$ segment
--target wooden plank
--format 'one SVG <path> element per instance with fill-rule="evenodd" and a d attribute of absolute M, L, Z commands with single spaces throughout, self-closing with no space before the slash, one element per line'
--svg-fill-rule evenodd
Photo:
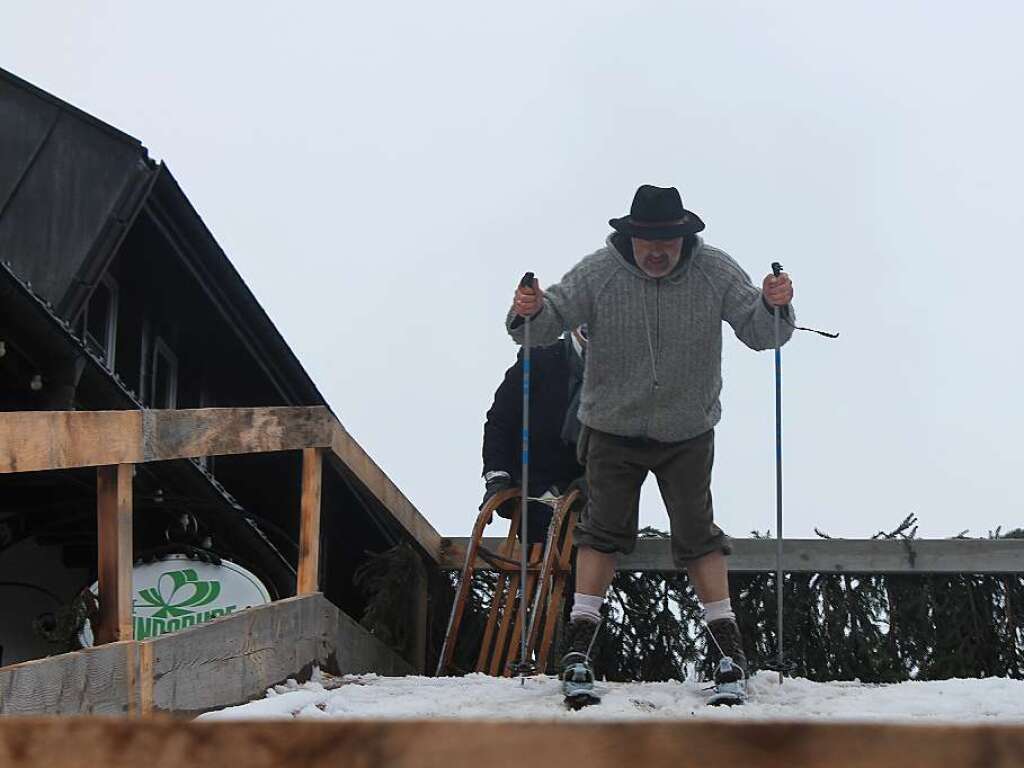
<path fill-rule="evenodd" d="M 269 452 L 330 446 L 335 421 L 326 407 L 301 407 L 87 412 L 17 412 L 0 414 L 0 473 L 65 469 L 205 456 Z"/>
<path fill-rule="evenodd" d="M 477 665 L 477 672 L 486 672 L 493 676 L 498 674 L 502 658 L 506 652 L 508 624 L 511 619 L 513 609 L 512 600 L 518 589 L 521 573 L 519 569 L 504 571 L 498 575 L 496 588 L 492 596 L 489 618 Z M 495 540 L 496 544 L 491 551 L 514 562 L 518 560 L 516 553 L 517 543 L 516 534 L 520 529 L 521 505 L 516 505 L 509 522 L 509 528 L 504 538 Z M 500 622 L 492 628 L 491 623 L 497 615 L 498 608 L 501 612 Z M 494 634 L 494 643 L 490 642 Z"/>
<path fill-rule="evenodd" d="M 787 539 L 784 543 L 784 569 L 789 572 L 846 573 L 1024 573 L 1024 539 L 923 539 L 910 541 L 862 539 Z M 729 571 L 738 573 L 775 571 L 775 542 L 770 539 L 733 539 L 734 554 L 728 558 Z M 621 571 L 676 571 L 671 557 L 670 542 L 666 539 L 641 539 L 631 555 L 620 555 L 617 568 Z M 461 569 L 468 537 L 443 538 L 440 565 L 445 570 Z M 483 540 L 483 547 L 494 548 L 505 539 L 490 537 Z M 478 569 L 489 569 L 489 565 L 478 559 Z"/>
<path fill-rule="evenodd" d="M 538 670 L 542 673 L 547 671 L 548 659 L 553 643 L 555 631 L 562 616 L 566 587 L 572 564 L 574 532 L 578 514 L 576 510 L 571 508 L 568 512 L 558 563 L 545 613 L 545 625 L 537 652 Z"/>
<path fill-rule="evenodd" d="M 268 687 L 292 677 L 306 680 L 314 666 L 336 673 L 413 674 L 412 666 L 318 593 L 245 610 L 203 625 L 143 642 L 124 641 L 0 668 L 0 715 L 77 714 L 145 714 L 158 711 L 192 714 L 261 698 Z"/>
<path fill-rule="evenodd" d="M 517 570 L 510 577 L 502 612 L 502 616 L 490 661 L 488 672 L 491 676 L 498 676 L 502 674 L 502 663 L 506 656 L 509 641 L 508 636 L 517 611 L 518 602 L 515 597 L 519 589 L 521 573 Z M 494 599 L 499 599 L 496 593 Z"/>
<path fill-rule="evenodd" d="M 137 650 L 138 662 L 138 672 L 136 677 L 138 684 L 138 714 L 143 715 L 150 715 L 153 710 L 153 647 L 151 642 L 139 642 Z"/>
<path fill-rule="evenodd" d="M 143 419 L 143 461 L 166 460 L 193 457 L 257 453 L 330 446 L 333 419 L 327 408 L 319 407 L 224 408 L 184 410 L 145 411 Z"/>
<path fill-rule="evenodd" d="M 158 637 L 145 643 L 151 647 L 152 687 L 152 710 L 189 715 L 246 702 L 263 696 L 267 688 L 291 678 L 308 679 L 314 666 L 336 673 L 408 674 L 413 672 L 411 666 L 318 593 L 278 601 L 268 605 L 252 608 L 182 631 Z"/>
<path fill-rule="evenodd" d="M 19 715 L 128 714 L 132 699 L 133 671 L 129 651 L 134 641 L 123 641 L 0 668 L 0 715 Z M 0 757 L 0 766 L 5 764 Z"/>
<path fill-rule="evenodd" d="M 318 662 L 323 670 L 336 674 L 351 674 L 374 673 L 386 676 L 414 675 L 418 671 L 406 660 L 371 634 L 357 622 L 319 594 L 309 598 L 315 600 L 324 620 L 324 634 Z"/>
<path fill-rule="evenodd" d="M 291 677 L 306 678 L 320 657 L 323 644 L 323 615 L 313 595 L 285 599 L 268 605 L 247 609 L 204 624 L 147 641 L 152 648 L 153 710 L 190 715 L 211 709 L 243 703 L 262 696 L 268 688 Z"/>
<path fill-rule="evenodd" d="M 132 715 L 141 715 L 141 707 L 139 681 L 140 666 L 139 649 L 139 643 L 132 641 L 126 642 L 126 662 L 128 666 L 129 679 L 128 684 L 128 713 Z"/>
<path fill-rule="evenodd" d="M 322 465 L 322 448 L 308 448 L 303 450 L 301 482 L 300 535 L 297 581 L 297 595 L 312 594 L 319 589 Z"/>
<path fill-rule="evenodd" d="M 100 616 L 96 644 L 133 639 L 132 602 L 132 576 L 133 558 L 132 517 L 133 513 L 132 492 L 134 467 L 128 463 L 97 468 L 98 583 Z"/>
<path fill-rule="evenodd" d="M 433 527 L 353 438 L 347 432 L 341 424 L 335 421 L 331 447 L 331 461 L 346 471 L 380 501 L 407 534 L 437 563 L 440 557 L 441 537 Z"/>
<path fill-rule="evenodd" d="M 141 425 L 143 415 L 138 411 L 88 412 L 59 411 L 41 412 L 14 412 L 0 414 L 0 473 L 10 473 L 133 463 L 142 461 Z"/>
<path fill-rule="evenodd" d="M 547 606 L 553 598 L 552 588 L 557 581 L 554 577 L 561 568 L 563 560 L 567 561 L 571 555 L 575 516 L 572 509 L 579 497 L 579 491 L 575 491 L 562 498 L 553 513 L 547 533 L 544 558 L 533 605 L 528 633 L 528 647 L 531 652 L 535 649 L 538 632 L 541 632 L 541 617 L 547 613 Z"/>
<path fill-rule="evenodd" d="M 524 765 L 583 765 L 589 768 L 741 766 L 745 768 L 962 768 L 1019 766 L 1024 749 L 1024 727 L 1008 725 L 943 725 L 839 724 L 780 722 L 487 722 L 448 720 L 403 721 L 368 720 L 332 721 L 306 719 L 293 721 L 191 722 L 169 718 L 126 723 L 106 718 L 50 718 L 0 721 L 0 763 L 9 768 L 181 768 L 183 760 L 195 768 L 242 764 L 248 768 L 341 768 L 371 766 L 434 768 L 520 768 Z"/>

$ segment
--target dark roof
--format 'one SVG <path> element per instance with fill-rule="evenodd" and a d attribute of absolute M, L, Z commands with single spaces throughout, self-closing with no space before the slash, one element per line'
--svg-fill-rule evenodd
<path fill-rule="evenodd" d="M 114 139 L 137 148 L 144 154 L 146 150 L 139 140 L 107 123 L 23 79 L 0 67 L 0 80 L 6 81 L 13 86 L 47 103 L 104 132 Z"/>
<path fill-rule="evenodd" d="M 327 405 L 320 391 L 226 256 L 166 166 L 153 163 L 141 142 L 0 68 L 0 259 L 8 263 L 11 272 L 50 305 L 52 313 L 66 321 L 73 320 L 115 255 L 137 215 L 147 207 L 173 235 L 173 245 L 281 395 L 282 402 L 294 405 Z"/>
<path fill-rule="evenodd" d="M 16 273 L 69 319 L 74 316 L 123 238 L 156 168 L 140 142 L 0 69 L 0 259 L 11 262 Z"/>

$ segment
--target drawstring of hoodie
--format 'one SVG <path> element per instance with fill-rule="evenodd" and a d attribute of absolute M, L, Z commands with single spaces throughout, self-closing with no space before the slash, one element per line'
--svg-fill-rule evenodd
<path fill-rule="evenodd" d="M 646 298 L 645 283 L 641 283 L 641 300 L 642 304 L 646 336 L 649 348 L 653 382 L 656 389 L 658 386 L 658 381 L 655 358 L 655 353 L 651 335 L 650 325 L 646 303 Z"/>

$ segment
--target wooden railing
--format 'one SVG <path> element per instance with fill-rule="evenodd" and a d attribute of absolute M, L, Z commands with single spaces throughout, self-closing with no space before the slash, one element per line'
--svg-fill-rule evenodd
<path fill-rule="evenodd" d="M 269 408 L 88 412 L 20 412 L 0 414 L 0 474 L 97 467 L 97 488 L 100 627 L 97 643 L 132 639 L 131 593 L 133 465 L 151 461 L 296 450 L 302 450 L 302 478 L 297 592 L 300 596 L 318 591 L 322 462 L 326 459 L 337 464 L 377 499 L 414 543 L 435 563 L 440 563 L 442 538 L 325 407 L 280 407 Z"/>
<path fill-rule="evenodd" d="M 875 573 L 918 574 L 963 573 L 1024 573 L 1024 539 L 784 539 L 783 569 L 787 572 L 846 573 L 868 574 Z M 619 556 L 616 570 L 628 572 L 670 572 L 678 570 L 672 559 L 669 539 L 639 539 L 634 553 Z M 732 539 L 733 553 L 727 560 L 730 572 L 773 572 L 776 567 L 776 542 L 771 539 Z M 468 538 L 442 538 L 441 569 L 456 570 L 462 567 Z M 483 546 L 493 549 L 504 539 L 484 538 Z M 490 569 L 489 565 L 481 560 L 477 564 L 480 570 Z"/>

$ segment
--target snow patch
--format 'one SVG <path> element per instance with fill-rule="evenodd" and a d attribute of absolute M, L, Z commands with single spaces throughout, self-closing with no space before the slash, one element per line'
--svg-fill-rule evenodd
<path fill-rule="evenodd" d="M 675 720 L 696 718 L 722 720 L 813 720 L 877 722 L 1024 722 L 1024 681 L 995 678 L 902 683 L 889 685 L 863 684 L 857 681 L 819 683 L 800 678 L 788 679 L 780 687 L 775 673 L 761 672 L 749 681 L 749 702 L 741 707 L 707 708 L 706 684 L 694 682 L 638 683 L 599 683 L 603 704 L 573 712 L 564 708 L 558 679 L 539 675 L 524 681 L 476 674 L 458 678 L 347 676 L 339 678 L 318 675 L 305 685 L 291 681 L 268 691 L 266 698 L 204 715 L 200 719 L 333 718 L 358 719 L 429 719 L 440 718 L 514 720 Z"/>

